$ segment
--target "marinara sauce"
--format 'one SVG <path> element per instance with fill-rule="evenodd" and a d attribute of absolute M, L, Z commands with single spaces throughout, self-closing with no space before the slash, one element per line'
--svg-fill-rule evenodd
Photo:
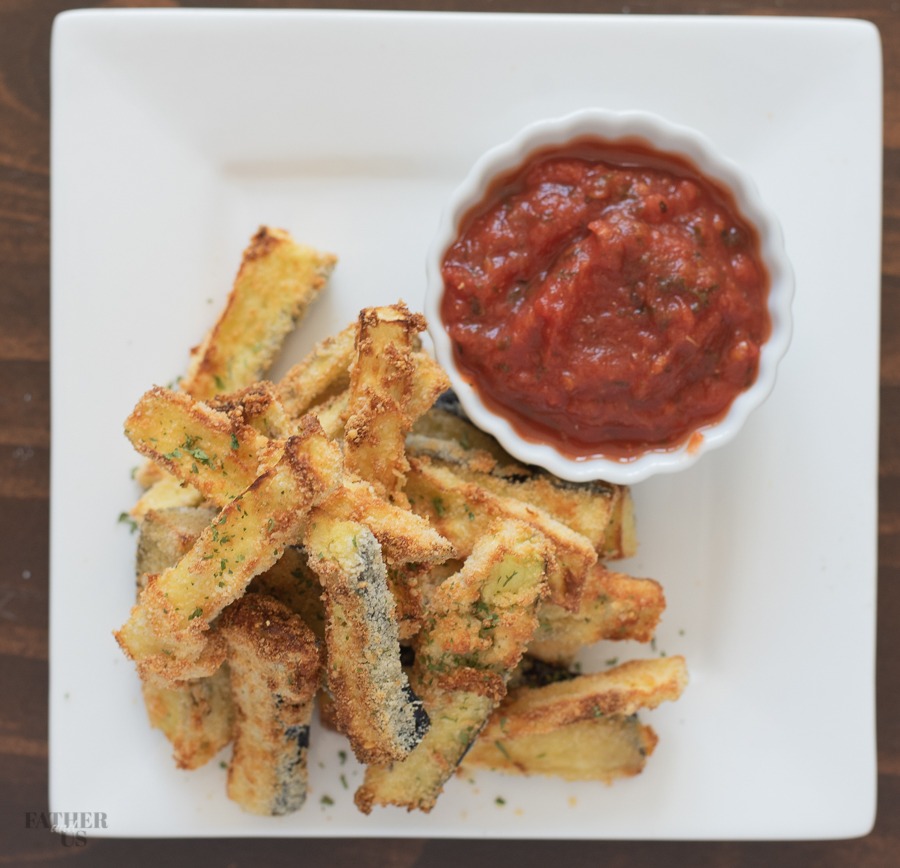
<path fill-rule="evenodd" d="M 581 138 L 561 148 L 541 150 L 520 167 L 496 180 L 483 201 L 465 216 L 441 266 L 445 288 L 440 314 L 452 340 L 457 366 L 491 409 L 504 415 L 524 438 L 549 443 L 571 458 L 602 456 L 626 461 L 646 452 L 678 448 L 700 429 L 723 418 L 736 396 L 756 380 L 761 346 L 772 329 L 766 306 L 769 282 L 754 228 L 740 216 L 730 191 L 700 174 L 689 162 L 634 140 L 610 142 Z"/>

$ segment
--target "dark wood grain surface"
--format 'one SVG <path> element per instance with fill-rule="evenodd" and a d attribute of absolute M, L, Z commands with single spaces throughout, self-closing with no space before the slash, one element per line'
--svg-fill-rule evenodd
<path fill-rule="evenodd" d="M 191 2 L 191 6 L 297 6 L 590 13 L 652 13 L 840 16 L 869 19 L 879 27 L 884 48 L 884 205 L 883 226 L 878 659 L 877 684 L 879 771 L 878 814 L 874 832 L 862 839 L 841 842 L 751 843 L 520 842 L 482 842 L 427 840 L 272 840 L 154 841 L 89 840 L 85 847 L 63 846 L 59 837 L 45 831 L 25 828 L 25 812 L 47 810 L 48 550 L 50 412 L 49 259 L 49 52 L 51 23 L 56 13 L 78 5 L 56 0 L 0 0 L 0 864 L 39 865 L 69 858 L 89 866 L 296 866 L 458 866 L 608 866 L 618 868 L 649 865 L 736 868 L 755 866 L 855 866 L 877 868 L 900 866 L 900 457 L 900 1 L 841 0 L 619 0 L 499 0 L 427 2 L 271 3 Z M 126 2 L 98 6 L 176 6 L 174 1 Z"/>

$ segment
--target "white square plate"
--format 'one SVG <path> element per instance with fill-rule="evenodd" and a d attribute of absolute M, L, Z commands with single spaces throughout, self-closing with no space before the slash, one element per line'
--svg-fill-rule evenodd
<path fill-rule="evenodd" d="M 845 20 L 193 11 L 68 12 L 56 20 L 52 56 L 52 295 L 53 385 L 50 796 L 53 811 L 104 811 L 109 827 L 89 834 L 140 836 L 309 835 L 719 839 L 848 837 L 867 833 L 875 814 L 874 663 L 881 154 L 881 62 L 878 32 L 869 24 Z M 276 375 L 365 305 L 404 299 L 415 309 L 422 304 L 425 254 L 445 198 L 480 154 L 532 121 L 589 106 L 649 110 L 700 130 L 748 170 L 782 222 L 797 281 L 794 337 L 773 395 L 734 442 L 684 473 L 652 479 L 635 487 L 641 551 L 624 570 L 662 581 L 669 603 L 656 647 L 687 656 L 692 681 L 682 700 L 642 716 L 659 732 L 660 744 L 642 776 L 612 786 L 479 774 L 474 784 L 454 778 L 430 816 L 380 809 L 365 818 L 351 804 L 360 769 L 337 758 L 344 741 L 332 733 L 313 733 L 311 799 L 302 811 L 276 820 L 247 815 L 227 799 L 219 761 L 194 773 L 175 770 L 165 738 L 147 725 L 137 678 L 111 637 L 132 606 L 134 539 L 115 518 L 137 495 L 128 471 L 137 461 L 121 431 L 122 421 L 147 387 L 174 379 L 224 300 L 246 242 L 260 222 L 288 228 L 299 239 L 341 255 L 331 286 L 288 346 Z M 584 656 L 585 667 L 656 652 L 609 643 Z"/>

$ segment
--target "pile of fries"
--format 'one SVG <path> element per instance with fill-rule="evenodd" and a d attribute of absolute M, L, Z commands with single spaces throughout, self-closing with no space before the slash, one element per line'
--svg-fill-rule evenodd
<path fill-rule="evenodd" d="M 580 647 L 603 639 L 649 641 L 666 603 L 658 583 L 610 571 L 602 562 L 632 555 L 636 546 L 631 498 L 627 488 L 602 483 L 572 484 L 516 462 L 459 411 L 442 368 L 422 351 L 418 337 L 426 322 L 401 304 L 365 309 L 345 331 L 324 340 L 277 384 L 263 380 L 287 334 L 325 285 L 337 259 L 295 243 L 285 231 L 263 228 L 252 238 L 224 311 L 193 355 L 178 392 L 155 386 L 142 397 L 124 426 L 127 437 L 148 461 L 135 475 L 146 490 L 130 514 L 140 525 L 137 604 L 115 638 L 138 670 L 151 723 L 171 741 L 177 766 L 194 770 L 232 741 L 228 796 L 252 814 L 281 815 L 301 808 L 306 797 L 310 722 L 317 701 L 323 723 L 343 733 L 367 771 L 354 801 L 365 814 L 378 804 L 430 811 L 448 778 L 461 767 L 607 781 L 639 773 L 658 738 L 634 713 L 680 696 L 688 677 L 682 657 L 633 661 L 589 676 L 571 669 Z"/>

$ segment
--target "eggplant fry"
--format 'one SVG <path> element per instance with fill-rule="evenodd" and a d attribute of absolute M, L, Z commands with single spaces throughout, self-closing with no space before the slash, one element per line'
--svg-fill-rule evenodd
<path fill-rule="evenodd" d="M 589 540 L 559 522 L 541 509 L 513 498 L 498 495 L 479 485 L 466 481 L 444 466 L 439 466 L 425 457 L 417 459 L 410 458 L 410 470 L 406 489 L 413 511 L 427 519 L 456 549 L 457 557 L 464 558 L 471 553 L 477 541 L 495 518 L 509 518 L 525 522 L 544 535 L 555 549 L 556 565 L 548 575 L 551 602 L 574 612 L 579 606 L 587 571 L 597 560 L 597 554 Z"/>
<path fill-rule="evenodd" d="M 531 527 L 518 521 L 503 520 L 493 523 L 459 573 L 448 578 L 433 596 L 425 626 L 416 639 L 415 685 L 422 695 L 433 725 L 420 743 L 404 761 L 370 766 L 354 800 L 361 811 L 368 814 L 374 805 L 393 805 L 429 812 L 446 782 L 504 694 L 507 679 L 519 661 L 536 624 L 536 607 L 547 591 L 546 572 L 553 557 L 551 545 Z"/>
<path fill-rule="evenodd" d="M 129 512 L 130 517 L 141 523 L 149 511 L 154 510 L 158 511 L 176 507 L 187 508 L 199 507 L 205 500 L 204 496 L 194 487 L 182 482 L 177 478 L 165 471 L 160 471 L 164 476 L 149 487 Z"/>
<path fill-rule="evenodd" d="M 266 571 L 253 579 L 247 588 L 247 593 L 257 593 L 272 597 L 286 606 L 292 612 L 299 615 L 320 642 L 324 642 L 326 618 L 324 605 L 322 599 L 322 589 L 317 575 L 308 567 L 306 551 L 298 546 L 288 546 L 283 554 L 275 564 Z"/>
<path fill-rule="evenodd" d="M 299 363 L 291 368 L 276 387 L 281 402 L 288 417 L 298 420 L 315 406 L 320 405 L 349 389 L 350 381 L 350 368 L 355 352 L 358 322 L 353 322 L 341 332 L 322 341 Z"/>
<path fill-rule="evenodd" d="M 305 541 L 310 566 L 318 575 L 325 591 L 327 652 L 328 656 L 327 685 L 335 701 L 335 712 L 339 726 L 348 736 L 355 754 L 361 762 L 384 762 L 405 757 L 420 741 L 428 725 L 428 718 L 401 668 L 398 625 L 379 543 L 368 528 L 358 522 L 336 521 L 318 509 L 310 517 Z"/>
<path fill-rule="evenodd" d="M 588 539 L 598 552 L 602 552 L 607 542 L 607 531 L 612 515 L 612 505 L 619 495 L 618 486 L 603 482 L 579 483 L 566 482 L 546 472 L 522 466 L 516 473 L 511 473 L 512 467 L 500 468 L 490 454 L 482 450 L 463 450 L 456 441 L 441 440 L 412 435 L 406 439 L 411 455 L 428 455 L 435 467 L 445 467 L 464 480 L 478 485 L 500 496 L 517 499 L 543 510 L 556 520 Z"/>
<path fill-rule="evenodd" d="M 192 349 L 189 371 L 180 384 L 181 390 L 199 401 L 240 390 L 263 378 L 268 371 L 285 338 L 324 286 L 337 261 L 335 257 L 295 243 L 284 230 L 261 227 L 244 253 L 242 262 L 224 310 L 199 346 Z"/>
<path fill-rule="evenodd" d="M 227 664 L 209 677 L 190 681 L 179 687 L 169 688 L 142 681 L 142 692 L 151 727 L 160 729 L 173 746 L 173 756 L 179 768 L 196 769 L 203 765 L 231 741 L 234 716 Z M 159 573 L 173 566 L 189 551 L 200 534 L 215 517 L 215 509 L 177 508 L 149 511 L 141 524 L 136 565 L 138 587 L 142 589 L 147 574 Z"/>
<path fill-rule="evenodd" d="M 181 481 L 189 483 L 217 506 L 225 506 L 258 477 L 260 464 L 270 441 L 254 429 L 185 395 L 155 386 L 142 397 L 125 423 L 125 433 L 137 451 L 153 460 Z"/>
<path fill-rule="evenodd" d="M 340 454 L 337 446 L 327 439 L 314 417 L 306 417 L 306 432 L 287 441 L 283 457 L 275 467 L 265 472 L 223 510 L 213 524 L 203 532 L 191 551 L 174 567 L 161 574 L 149 577 L 139 604 L 116 637 L 126 654 L 136 662 L 142 678 L 161 681 L 170 686 L 186 679 L 212 674 L 224 655 L 224 649 L 209 640 L 209 622 L 242 593 L 251 579 L 274 564 L 286 546 L 295 542 L 310 509 L 331 492 L 340 481 Z"/>
<path fill-rule="evenodd" d="M 653 729 L 640 723 L 636 715 L 617 716 L 582 720 L 545 733 L 528 734 L 508 739 L 495 727 L 493 717 L 463 760 L 460 771 L 483 769 L 507 774 L 538 775 L 562 778 L 566 780 L 599 780 L 609 784 L 615 779 L 637 775 L 643 770 L 648 756 L 652 753 L 659 739 Z M 494 714 L 501 713 L 502 706 Z"/>
<path fill-rule="evenodd" d="M 608 570 L 599 562 L 591 568 L 588 574 L 581 603 L 577 611 L 571 612 L 550 603 L 543 605 L 539 612 L 540 625 L 529 647 L 529 654 L 543 661 L 567 665 L 571 663 L 581 648 L 603 640 L 628 640 L 647 642 L 651 640 L 666 605 L 665 597 L 661 585 L 650 579 L 641 579 Z"/>
<path fill-rule="evenodd" d="M 211 508 L 185 507 L 172 507 L 147 512 L 141 525 L 137 548 L 136 569 L 139 586 L 143 587 L 142 577 L 148 574 L 158 574 L 174 566 L 192 547 L 204 529 L 210 525 L 216 515 L 216 510 Z"/>
<path fill-rule="evenodd" d="M 633 501 L 629 488 L 618 486 L 611 507 L 610 520 L 606 529 L 603 547 L 600 551 L 600 556 L 605 560 L 612 560 L 628 558 L 636 555 L 638 546 L 636 532 Z"/>
<path fill-rule="evenodd" d="M 367 483 L 345 474 L 343 484 L 317 510 L 334 521 L 358 522 L 370 530 L 381 545 L 383 561 L 389 566 L 388 583 L 396 605 L 396 617 L 401 638 L 409 638 L 417 632 L 421 624 L 424 604 L 418 578 L 425 570 L 416 566 L 445 560 L 454 554 L 454 549 L 425 519 L 379 498 Z"/>
<path fill-rule="evenodd" d="M 551 732 L 575 722 L 617 715 L 628 716 L 643 708 L 652 709 L 664 701 L 676 701 L 688 684 L 688 674 L 683 656 L 629 661 L 599 673 L 582 675 L 536 688 L 522 687 L 510 693 L 493 717 L 483 737 L 490 743 L 498 739 L 509 739 Z"/>
<path fill-rule="evenodd" d="M 204 765 L 231 741 L 235 717 L 230 685 L 228 663 L 223 663 L 217 671 L 209 677 L 193 680 L 178 688 L 161 687 L 154 683 L 142 682 L 142 691 L 151 727 L 160 729 L 173 746 L 173 757 L 178 768 L 195 769 Z"/>
<path fill-rule="evenodd" d="M 638 774 L 659 740 L 652 729 L 637 722 L 636 711 L 642 708 L 652 709 L 664 701 L 677 701 L 687 684 L 688 676 L 683 657 L 631 661 L 601 673 L 577 676 L 538 687 L 523 686 L 511 691 L 495 711 L 463 763 L 467 769 L 483 768 L 511 774 L 539 774 L 562 777 L 568 780 L 603 780 L 608 783 L 615 778 Z"/>
<path fill-rule="evenodd" d="M 147 490 L 168 475 L 163 469 L 159 467 L 151 460 L 146 460 L 141 464 L 133 469 L 132 474 L 133 479 L 140 484 L 143 489 Z"/>
<path fill-rule="evenodd" d="M 344 452 L 347 469 L 368 481 L 383 498 L 392 499 L 396 496 L 401 506 L 407 505 L 401 492 L 408 466 L 405 454 L 405 436 L 411 425 L 407 415 L 407 407 L 413 390 L 415 367 L 411 359 L 414 336 L 425 329 L 425 319 L 419 314 L 414 315 L 401 303 L 394 306 L 364 309 L 360 314 L 355 358 L 350 373 L 350 396 L 344 435 Z"/>
<path fill-rule="evenodd" d="M 453 463 L 463 463 L 471 470 L 480 470 L 511 481 L 519 481 L 543 479 L 556 489 L 556 494 L 546 501 L 535 490 L 535 500 L 521 494 L 523 498 L 546 510 L 564 523 L 569 524 L 564 516 L 571 507 L 564 507 L 560 513 L 553 507 L 553 499 L 564 491 L 606 495 L 611 491 L 609 502 L 609 518 L 601 541 L 596 539 L 598 554 L 604 561 L 632 557 L 638 551 L 632 498 L 628 487 L 601 482 L 584 484 L 567 482 L 537 469 L 520 464 L 502 448 L 495 438 L 475 427 L 467 418 L 455 394 L 449 390 L 443 394 L 434 406 L 415 421 L 412 436 L 408 441 L 413 450 Z M 589 524 L 581 527 L 571 523 L 573 529 L 593 539 Z M 485 466 L 483 454 L 475 464 L 472 459 L 478 453 L 487 453 L 496 463 Z"/>
<path fill-rule="evenodd" d="M 406 408 L 406 416 L 409 424 L 426 412 L 437 397 L 449 387 L 449 379 L 440 365 L 422 352 L 413 352 L 410 357 L 415 369 L 412 388 Z M 324 398 L 307 411 L 319 417 L 325 431 L 333 438 L 343 438 L 350 401 L 350 391 L 349 387 L 342 391 Z M 346 378 L 349 382 L 349 368 Z"/>
<path fill-rule="evenodd" d="M 412 390 L 407 404 L 407 415 L 411 424 L 430 409 L 434 403 L 450 386 L 449 377 L 441 366 L 429 356 L 422 351 L 413 352 L 411 356 L 415 371 Z"/>
<path fill-rule="evenodd" d="M 307 755 L 315 695 L 320 682 L 321 657 L 315 637 L 300 617 L 273 598 L 259 594 L 248 594 L 227 608 L 220 617 L 219 629 L 227 644 L 231 686 L 236 712 L 233 756 L 229 765 L 227 795 L 249 813 L 271 816 L 283 815 L 299 809 L 307 798 Z"/>

